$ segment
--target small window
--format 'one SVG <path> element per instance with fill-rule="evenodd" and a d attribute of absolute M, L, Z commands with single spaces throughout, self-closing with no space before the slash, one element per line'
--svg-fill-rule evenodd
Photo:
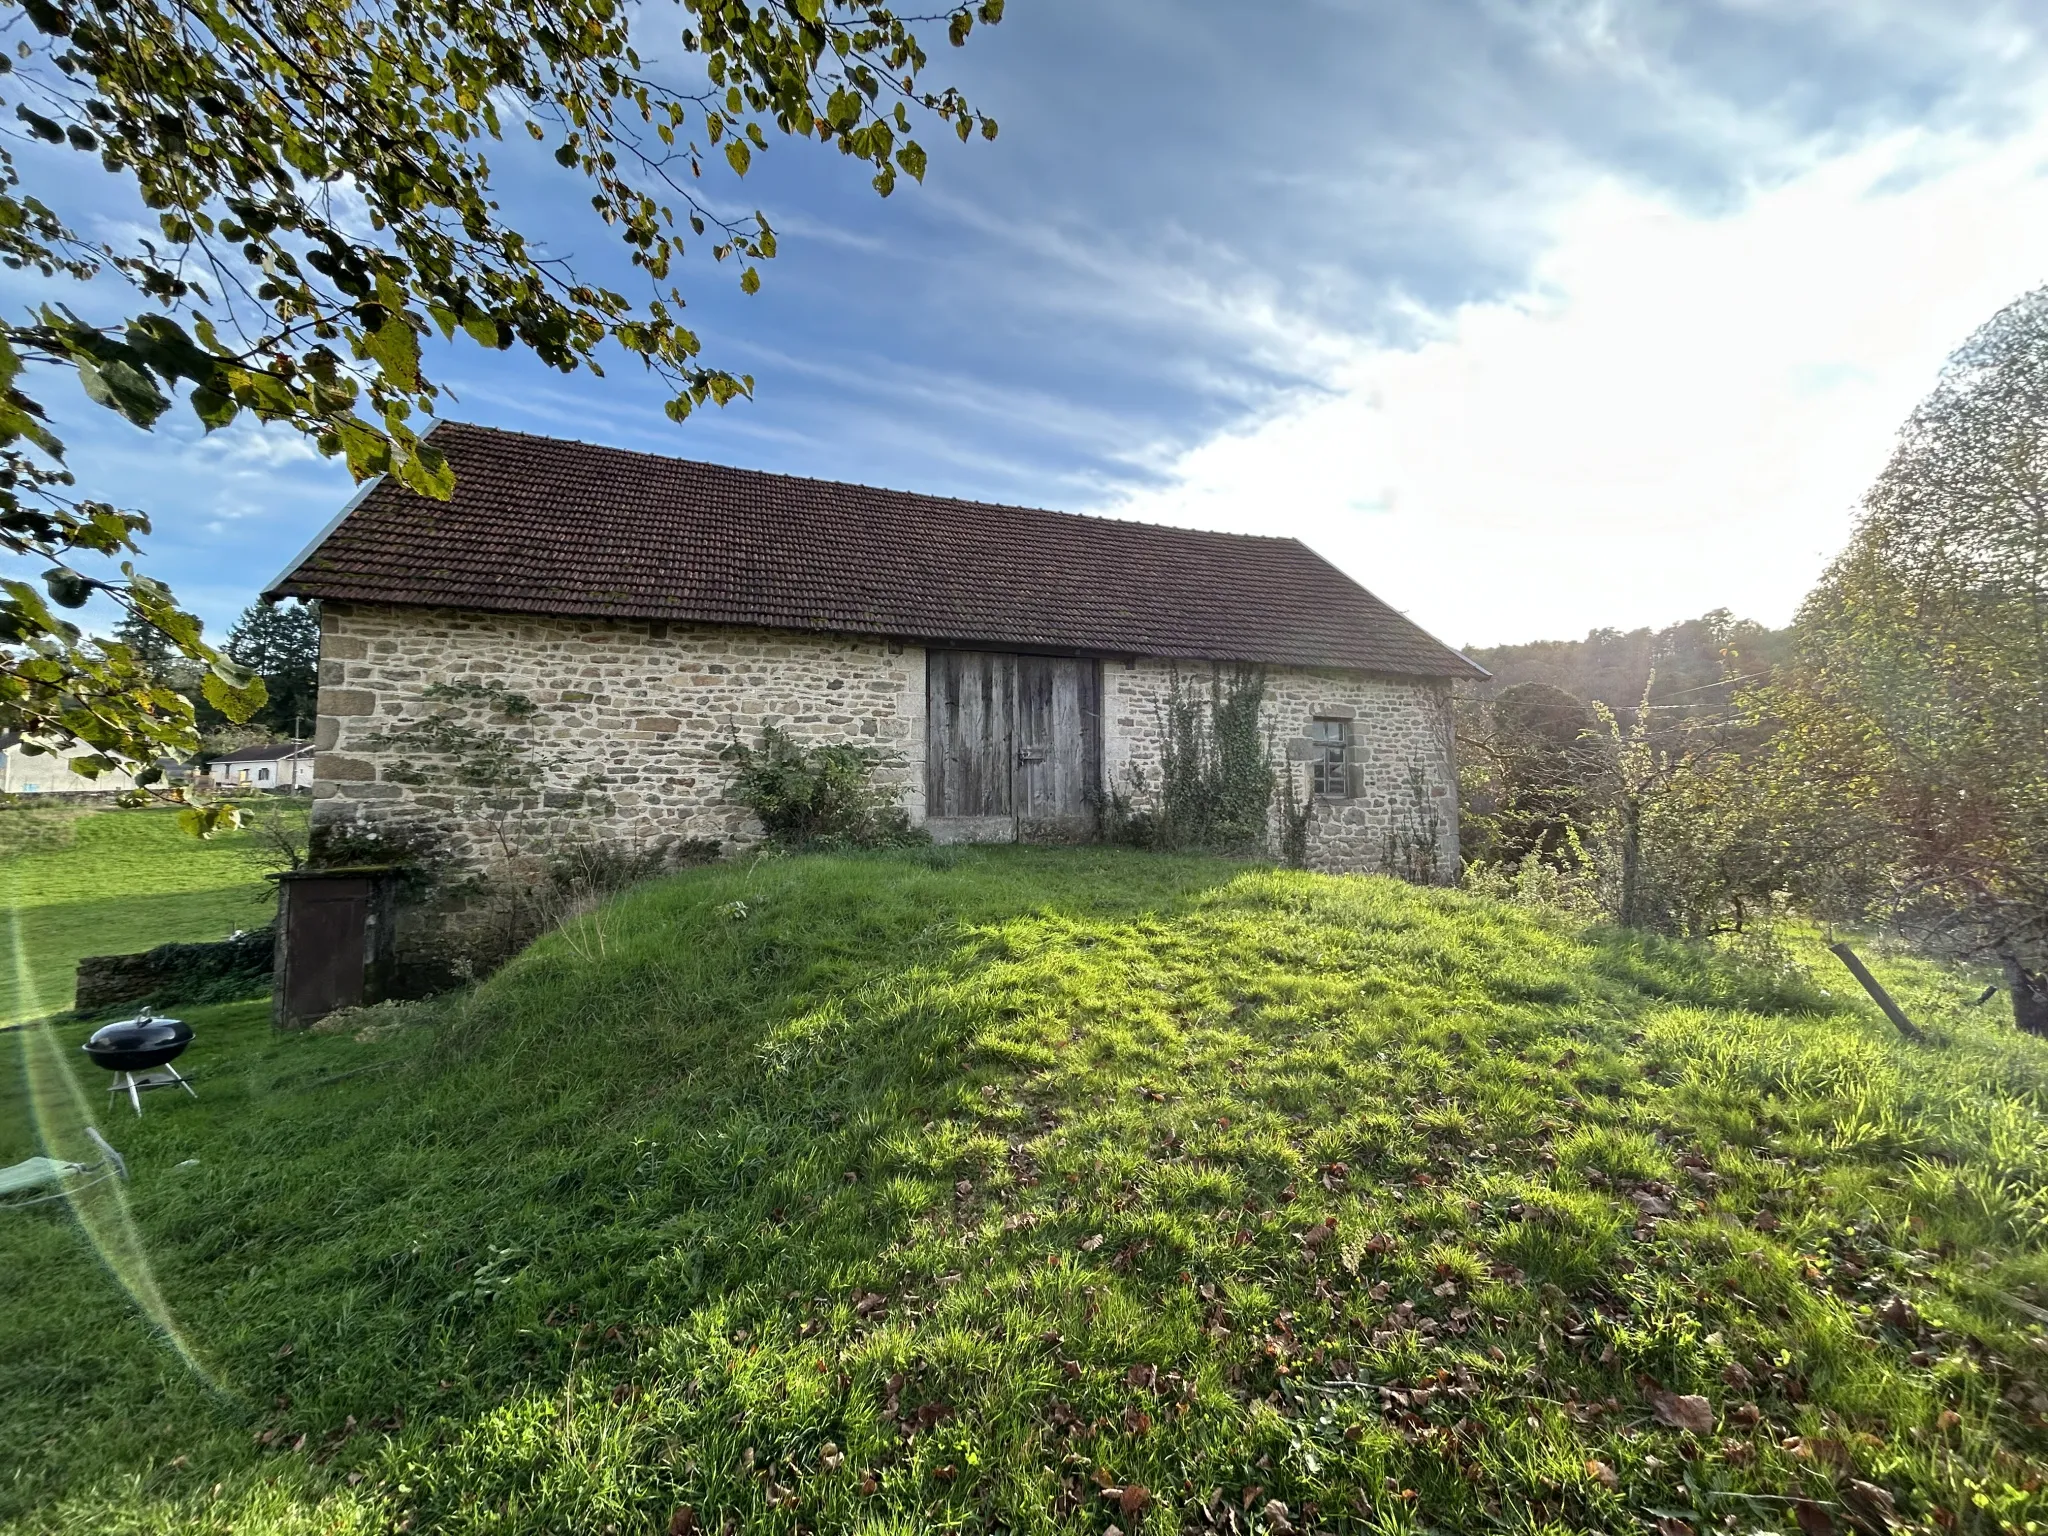
<path fill-rule="evenodd" d="M 1315 754 L 1312 760 L 1313 794 L 1325 798 L 1348 798 L 1348 772 L 1352 722 L 1346 719 L 1318 718 L 1311 721 L 1309 736 Z"/>
<path fill-rule="evenodd" d="M 259 781 L 268 781 L 270 777 L 270 770 L 267 768 L 262 768 L 257 771 L 257 777 Z"/>

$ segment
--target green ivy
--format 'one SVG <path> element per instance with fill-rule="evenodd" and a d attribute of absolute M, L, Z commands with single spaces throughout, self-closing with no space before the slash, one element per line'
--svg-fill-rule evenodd
<path fill-rule="evenodd" d="M 1275 776 L 1260 718 L 1266 680 L 1263 667 L 1240 665 L 1227 670 L 1212 668 L 1206 695 L 1174 673 L 1162 709 L 1162 778 L 1154 841 L 1163 848 L 1238 853 L 1264 852 L 1271 842 L 1268 815 L 1275 796 Z"/>

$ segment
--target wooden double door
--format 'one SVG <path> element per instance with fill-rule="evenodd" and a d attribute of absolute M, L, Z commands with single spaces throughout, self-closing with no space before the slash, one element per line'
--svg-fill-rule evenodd
<path fill-rule="evenodd" d="M 1095 659 L 967 651 L 928 651 L 927 825 L 935 841 L 1077 841 L 1093 836 L 1101 772 L 1100 672 Z"/>

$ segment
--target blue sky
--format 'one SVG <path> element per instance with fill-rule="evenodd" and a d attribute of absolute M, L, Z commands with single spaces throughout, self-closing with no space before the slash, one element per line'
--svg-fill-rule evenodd
<path fill-rule="evenodd" d="M 437 358 L 455 417 L 744 465 L 940 492 L 1303 538 L 1450 642 L 1484 644 L 1672 621 L 1720 605 L 1780 624 L 1846 533 L 1855 501 L 1944 354 L 1995 307 L 2048 277 L 2048 32 L 2038 6 L 1887 0 L 1670 4 L 1145 0 L 1012 0 L 1005 22 L 933 61 L 1003 123 L 995 144 L 922 135 L 935 154 L 926 184 L 877 200 L 849 161 L 819 147 L 778 143 L 720 197 L 767 211 L 783 251 L 752 299 L 706 261 L 684 277 L 708 357 L 758 378 L 757 399 L 670 425 L 650 382 L 623 363 L 601 381 L 458 345 Z M 80 407 L 62 422 L 95 484 L 157 516 L 149 564 L 219 629 L 344 501 L 348 477 L 287 436 L 237 428 L 208 439 L 176 420 L 147 437 Z M 555 249 L 602 273 L 618 267 L 572 176 L 508 144 L 504 201 Z M 130 212 L 108 188 L 83 216 L 117 229 Z M 650 51 L 677 13 L 646 7 Z"/>

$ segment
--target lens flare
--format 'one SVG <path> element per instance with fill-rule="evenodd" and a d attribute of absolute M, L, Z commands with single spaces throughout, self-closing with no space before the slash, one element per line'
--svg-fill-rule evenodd
<path fill-rule="evenodd" d="M 90 1243 L 113 1276 L 188 1368 L 212 1389 L 223 1390 L 183 1334 L 153 1275 L 143 1239 L 132 1216 L 124 1180 L 85 1178 L 66 1183 L 67 1202 Z M 93 1125 L 90 1104 L 53 1027 L 37 1022 L 20 1028 L 23 1073 L 32 1124 L 46 1156 L 91 1165 L 103 1159 L 87 1130 Z M 28 960 L 18 907 L 10 903 L 11 948 L 23 1014 L 32 1019 L 44 1013 Z"/>

